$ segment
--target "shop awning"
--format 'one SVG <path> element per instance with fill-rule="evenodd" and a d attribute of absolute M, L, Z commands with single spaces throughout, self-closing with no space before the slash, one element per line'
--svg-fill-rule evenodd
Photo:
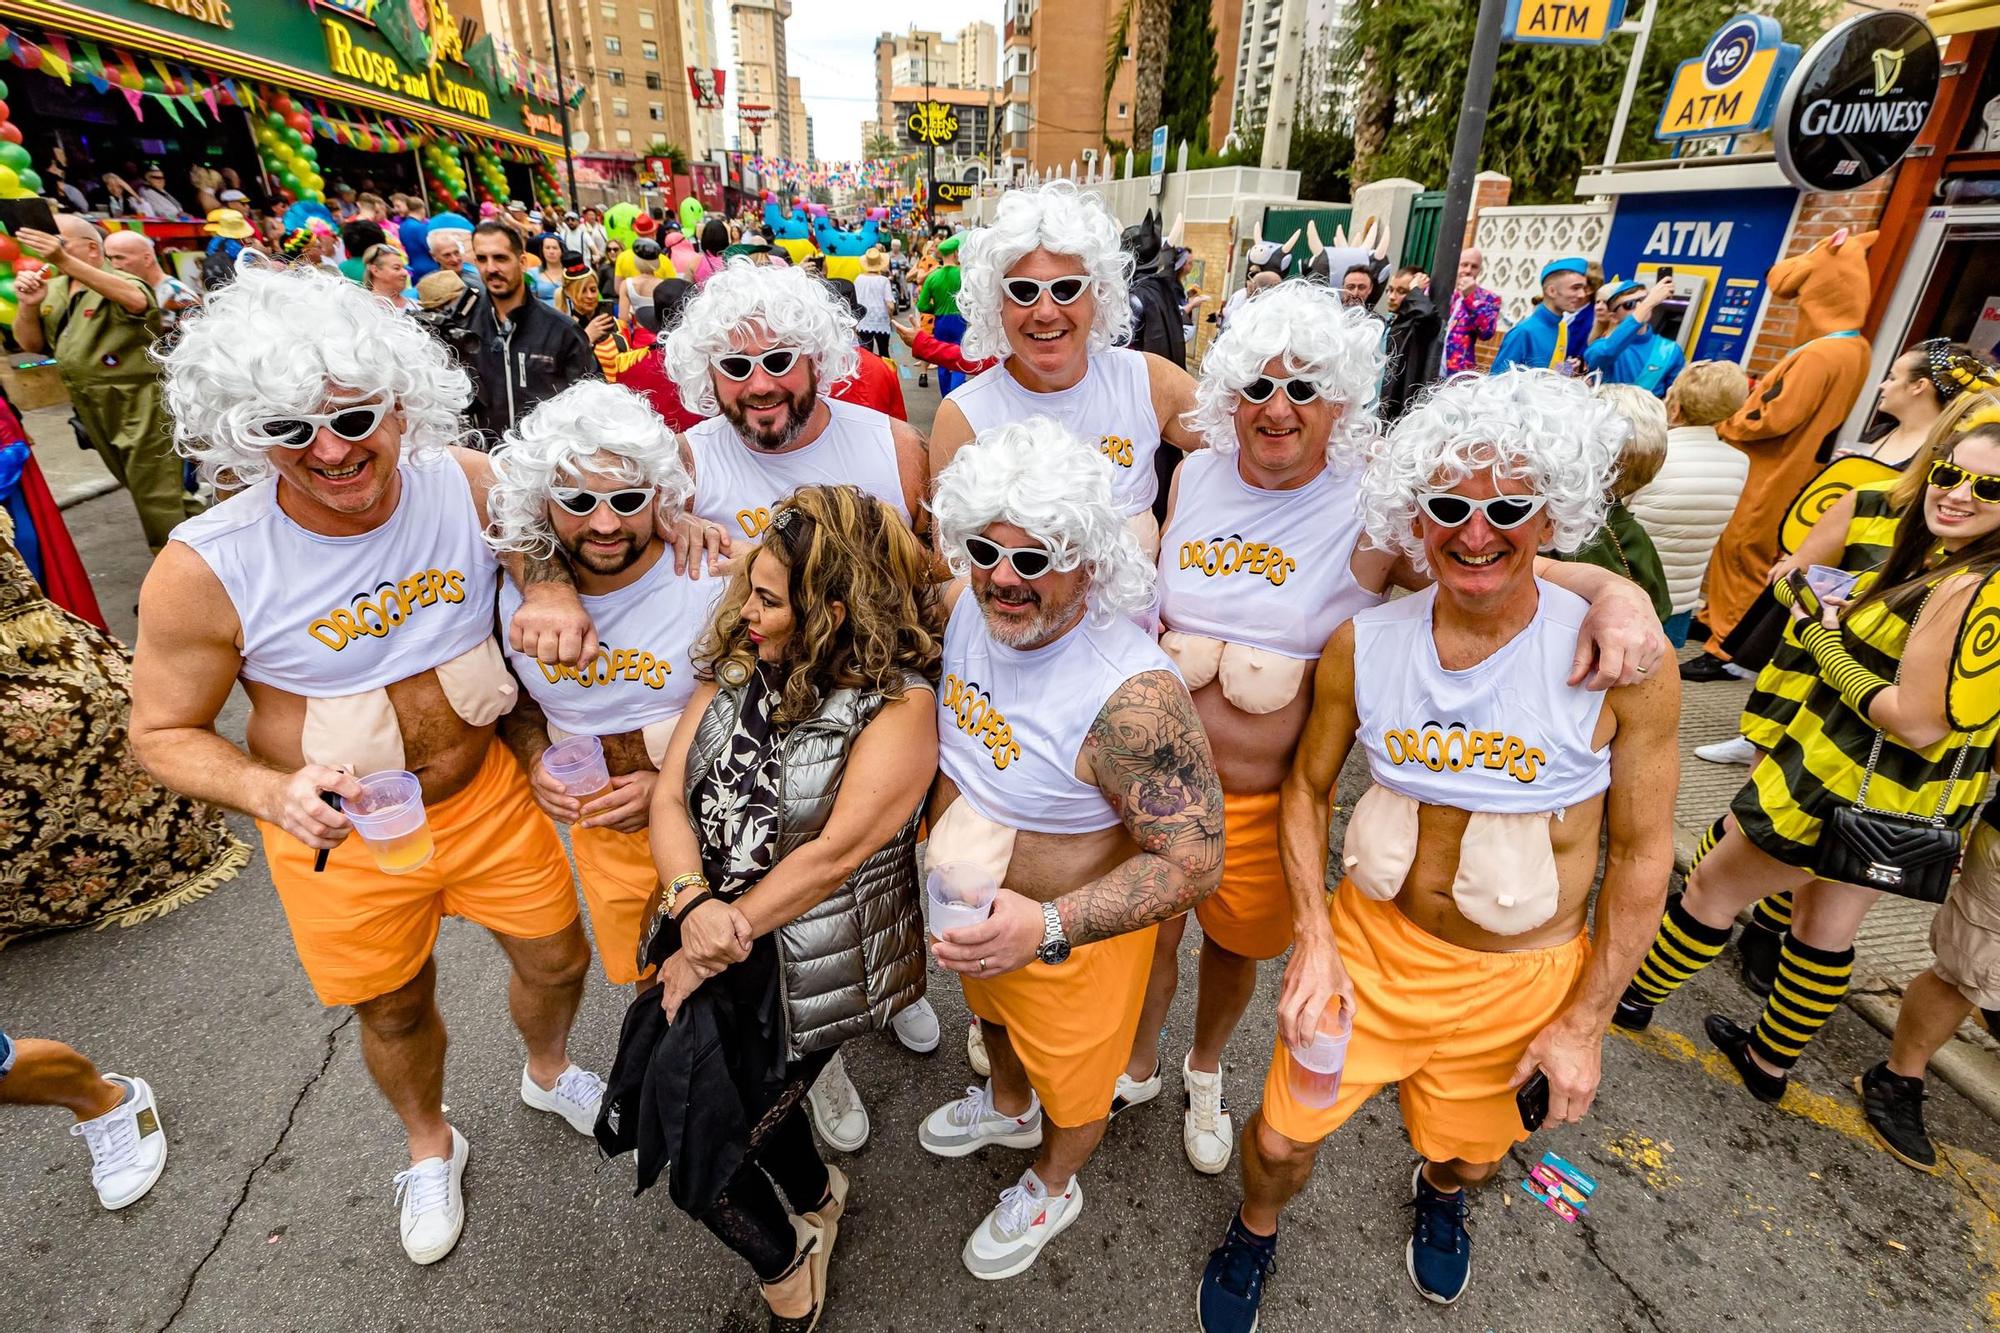
<path fill-rule="evenodd" d="M 1926 13 L 1926 21 L 1937 34 L 1946 35 L 2000 28 L 2000 0 L 1935 0 Z"/>

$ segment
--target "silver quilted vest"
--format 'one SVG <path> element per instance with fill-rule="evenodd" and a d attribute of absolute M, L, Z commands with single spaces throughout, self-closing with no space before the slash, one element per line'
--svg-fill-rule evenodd
<path fill-rule="evenodd" d="M 777 930 L 782 1010 L 786 1024 L 788 1057 L 793 1060 L 887 1026 L 892 1016 L 923 996 L 926 984 L 923 922 L 917 882 L 916 839 L 919 809 L 885 846 L 870 855 L 840 887 L 814 908 Z M 852 743 L 883 706 L 882 695 L 843 689 L 831 693 L 814 716 L 775 738 L 781 752 L 776 801 L 780 822 L 775 856 L 779 860 L 819 835 L 831 814 Z M 688 783 L 709 767 L 735 728 L 742 689 L 722 686 L 701 719 L 687 758 Z M 920 676 L 910 675 L 910 685 L 927 690 L 932 686 Z"/>

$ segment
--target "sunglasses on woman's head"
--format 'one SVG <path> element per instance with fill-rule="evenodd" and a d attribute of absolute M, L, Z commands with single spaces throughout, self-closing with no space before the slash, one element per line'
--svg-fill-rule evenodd
<path fill-rule="evenodd" d="M 985 537 L 973 536 L 966 539 L 967 556 L 972 564 L 982 570 L 993 569 L 1004 558 L 1008 560 L 1016 574 L 1023 579 L 1033 580 L 1049 572 L 1054 562 L 1053 553 L 1042 547 L 1005 548 Z"/>
<path fill-rule="evenodd" d="M 1973 472 L 1947 460 L 1940 459 L 1931 464 L 1928 477 L 1930 486 L 1949 492 L 1970 481 L 1973 498 L 1983 504 L 2000 504 L 2000 476 Z"/>
<path fill-rule="evenodd" d="M 1089 285 L 1089 278 L 1082 276 L 1066 276 L 1044 281 L 1021 277 L 1005 279 L 1002 284 L 1002 291 L 1012 303 L 1025 308 L 1036 305 L 1045 291 L 1060 306 L 1067 306 L 1079 298 Z"/>
<path fill-rule="evenodd" d="M 1237 391 L 1244 401 L 1254 404 L 1261 404 L 1269 400 L 1280 388 L 1294 405 L 1303 405 L 1321 396 L 1320 389 L 1316 383 L 1302 377 L 1285 377 L 1259 376 Z"/>
<path fill-rule="evenodd" d="M 607 503 L 616 515 L 627 517 L 637 515 L 648 507 L 655 498 L 655 492 L 647 488 L 630 488 L 607 492 L 599 492 L 578 488 L 558 488 L 550 489 L 551 499 L 568 513 L 578 517 L 586 517 L 594 513 L 600 503 Z"/>
<path fill-rule="evenodd" d="M 1417 497 L 1417 504 L 1424 514 L 1440 526 L 1454 528 L 1464 525 L 1476 511 L 1483 514 L 1488 525 L 1496 530 L 1505 531 L 1519 527 L 1541 510 L 1547 501 L 1540 495 L 1501 495 L 1478 500 L 1450 493 L 1427 493 Z"/>
<path fill-rule="evenodd" d="M 779 348 L 770 350 L 760 355 L 734 354 L 716 358 L 713 363 L 716 370 L 730 380 L 738 382 L 746 381 L 760 364 L 767 375 L 776 378 L 787 374 L 802 354 L 794 349 Z"/>
<path fill-rule="evenodd" d="M 321 427 L 326 428 L 339 438 L 351 442 L 363 440 L 375 433 L 392 404 L 392 399 L 385 398 L 370 402 L 348 405 L 329 413 L 297 415 L 267 419 L 251 424 L 247 432 L 250 436 L 280 447 L 303 448 L 310 444 Z"/>

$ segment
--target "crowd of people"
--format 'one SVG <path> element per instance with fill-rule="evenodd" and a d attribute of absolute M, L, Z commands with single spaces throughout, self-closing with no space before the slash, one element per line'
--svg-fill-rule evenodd
<path fill-rule="evenodd" d="M 227 275 L 172 313 L 138 246 L 111 255 L 85 219 L 21 243 L 50 257 L 57 276 L 20 282 L 24 339 L 44 337 L 76 389 L 93 361 L 106 376 L 84 425 L 117 446 L 153 547 L 130 678 L 130 750 L 170 800 L 250 814 L 314 993 L 358 1014 L 365 1062 L 408 1142 L 395 1205 L 408 1258 L 432 1264 L 461 1237 L 468 1140 L 447 1118 L 434 945 L 443 915 L 475 921 L 500 942 L 524 1058 L 518 1095 L 635 1167 L 750 1267 L 778 1330 L 815 1326 L 853 1179 L 821 1152 L 858 1149 L 874 1130 L 840 1047 L 884 1029 L 919 1053 L 943 1044 L 929 985 L 961 987 L 972 1085 L 910 1128 L 934 1156 L 1020 1149 L 1028 1160 L 963 1244 L 965 1269 L 989 1281 L 1022 1274 L 1082 1212 L 1090 1162 L 1112 1121 L 1162 1097 L 1186 923 L 1201 925 L 1192 1042 L 1180 1064 L 1185 1158 L 1208 1176 L 1240 1161 L 1241 1190 L 1197 1285 L 1203 1330 L 1254 1330 L 1285 1218 L 1324 1141 L 1391 1082 L 1416 1161 L 1406 1271 L 1421 1297 L 1450 1304 L 1471 1278 L 1468 1198 L 1536 1128 L 1582 1120 L 1599 1095 L 1608 1026 L 1639 1028 L 1758 911 L 1741 947 L 1769 997 L 1754 1029 L 1712 1015 L 1707 1034 L 1765 1102 L 1844 995 L 1860 919 L 1885 890 L 1940 901 L 1933 967 L 1912 987 L 1889 1058 L 1856 1079 L 1869 1121 L 1901 1161 L 1935 1167 L 1921 1112 L 1926 1062 L 1968 1012 L 2000 1010 L 2000 827 L 1981 821 L 1960 879 L 1951 870 L 1985 795 L 2000 715 L 1987 640 L 1960 630 L 2000 607 L 2000 377 L 1969 348 L 1930 342 L 1898 359 L 1883 401 L 1898 423 L 1871 451 L 1888 476 L 1854 485 L 1769 574 L 1779 625 L 1744 726 L 1757 765 L 1671 900 L 1683 644 L 1747 474 L 1733 426 L 1753 390 L 1737 365 L 1685 359 L 1652 318 L 1673 292 L 1550 262 L 1535 311 L 1508 330 L 1469 250 L 1446 302 L 1367 244 L 1252 249 L 1252 276 L 1199 357 L 1143 345 L 1187 332 L 1186 254 L 1152 220 L 1123 234 L 1101 202 L 1064 182 L 1005 193 L 987 226 L 871 250 L 847 282 L 718 217 L 691 240 L 664 214 L 622 255 L 596 215 L 425 219 L 420 202 L 361 200 L 339 230 L 269 238 L 225 206 L 211 223 Z M 0 1041 L 0 1100 L 70 1107 L 108 1208 L 144 1194 L 168 1146 L 152 1088 L 51 1041 Z M 1283 958 L 1276 1041 L 1255 1108 L 1238 1123 L 1221 1072 L 1265 962 Z M 631 995 L 610 1070 L 582 1069 L 567 1047 L 592 960 Z M 907 424 L 890 333 L 928 364 L 944 396 L 928 434 Z M 1332 846 L 1334 780 L 1358 748 L 1370 783 Z M 241 745 L 216 728 L 236 684 L 253 709 Z M 1344 1045 L 1335 1088 L 1307 1060 Z M 219 501 L 181 489 L 182 458 Z"/>

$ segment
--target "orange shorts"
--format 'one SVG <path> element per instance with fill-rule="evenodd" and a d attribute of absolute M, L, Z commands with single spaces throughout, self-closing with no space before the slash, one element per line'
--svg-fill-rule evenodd
<path fill-rule="evenodd" d="M 1545 949 L 1498 953 L 1470 950 L 1440 940 L 1412 924 L 1391 901 L 1374 901 L 1343 881 L 1329 912 L 1340 955 L 1355 988 L 1356 1012 L 1339 1095 L 1331 1108 L 1302 1107 L 1290 1094 L 1287 1049 L 1279 1041 L 1265 1082 L 1262 1117 L 1273 1130 L 1294 1142 L 1315 1143 L 1335 1130 L 1386 1083 L 1397 1082 L 1407 1136 L 1418 1153 L 1431 1161 L 1497 1162 L 1513 1144 L 1527 1139 L 1509 1081 L 1529 1042 L 1565 1007 L 1590 955 L 1588 934 Z"/>
<path fill-rule="evenodd" d="M 571 827 L 571 840 L 599 957 L 608 981 L 622 985 L 638 981 L 643 974 L 639 971 L 637 955 L 644 910 L 659 880 L 651 854 L 648 829 L 627 833 L 600 827 Z"/>
<path fill-rule="evenodd" d="M 1075 1128 L 1108 1116 L 1118 1077 L 1128 1063 L 1142 1008 L 1158 929 L 1151 927 L 1075 948 L 1068 960 L 1054 968 L 1035 960 L 1020 970 L 990 979 L 960 976 L 967 1005 L 979 1019 L 1004 1027 L 1048 1118 L 1059 1127 Z"/>
<path fill-rule="evenodd" d="M 429 863 L 405 875 L 382 874 L 361 838 L 352 834 L 329 854 L 325 872 L 314 874 L 315 851 L 274 825 L 258 822 L 272 876 L 290 925 L 296 950 L 319 999 L 327 1006 L 353 1005 L 392 992 L 415 977 L 431 954 L 443 916 L 459 916 L 506 936 L 531 940 L 559 933 L 577 919 L 578 910 L 568 864 L 553 824 L 534 803 L 525 776 L 508 750 L 495 740 L 466 788 L 426 810 L 435 850 Z"/>
<path fill-rule="evenodd" d="M 1260 960 L 1275 958 L 1289 949 L 1293 935 L 1292 908 L 1284 876 L 1279 841 L 1279 792 L 1238 795 L 1225 791 L 1225 862 L 1218 890 L 1197 905 L 1195 912 L 1205 934 L 1221 948 L 1243 957 Z"/>

